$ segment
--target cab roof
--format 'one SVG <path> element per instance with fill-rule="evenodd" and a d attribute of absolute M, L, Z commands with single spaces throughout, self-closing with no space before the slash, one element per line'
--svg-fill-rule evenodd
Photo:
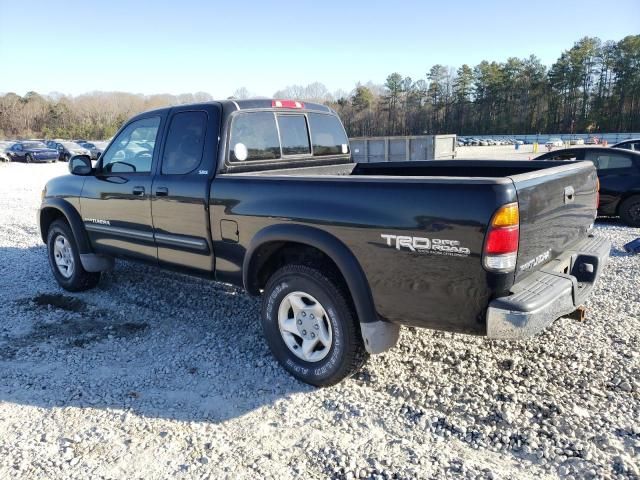
<path fill-rule="evenodd" d="M 317 103 L 298 100 L 270 99 L 248 99 L 238 100 L 232 99 L 220 100 L 216 100 L 205 102 L 199 102 L 187 104 L 172 105 L 149 110 L 137 114 L 133 118 L 155 112 L 160 113 L 170 110 L 177 107 L 194 107 L 217 104 L 222 106 L 225 111 L 261 109 L 274 109 L 286 111 L 300 110 L 313 111 L 317 111 L 327 113 L 335 113 L 331 108 L 325 105 Z M 276 106 L 276 102 L 280 102 L 281 106 Z M 300 106 L 293 106 L 295 104 Z"/>

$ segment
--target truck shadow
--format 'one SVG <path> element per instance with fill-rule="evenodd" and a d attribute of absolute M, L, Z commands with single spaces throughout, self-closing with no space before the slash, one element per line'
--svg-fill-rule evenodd
<path fill-rule="evenodd" d="M 51 275 L 44 246 L 25 248 L 0 248 L 0 291 L 0 402 L 10 402 L 47 408 L 64 407 L 122 409 L 146 416 L 178 420 L 220 422 L 272 404 L 297 392 L 312 392 L 312 388 L 293 379 L 275 362 L 261 334 L 259 301 L 230 286 L 128 262 L 118 262 L 114 271 L 105 273 L 97 289 L 73 295 L 59 288 Z"/>

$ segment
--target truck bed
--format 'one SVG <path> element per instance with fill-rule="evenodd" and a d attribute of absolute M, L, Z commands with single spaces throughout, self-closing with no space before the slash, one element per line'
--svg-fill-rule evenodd
<path fill-rule="evenodd" d="M 369 164 L 340 164 L 217 175 L 210 194 L 215 200 L 210 213 L 212 225 L 222 217 L 238 221 L 239 243 L 234 245 L 221 238 L 214 238 L 218 254 L 216 270 L 220 279 L 236 284 L 241 273 L 235 265 L 244 252 L 243 246 L 261 229 L 275 223 L 304 225 L 323 230 L 341 240 L 355 255 L 368 279 L 379 316 L 392 322 L 471 333 L 486 334 L 483 306 L 493 298 L 508 295 L 513 284 L 537 271 L 572 245 L 585 238 L 595 216 L 596 192 L 595 168 L 590 162 L 542 162 L 487 160 L 448 160 L 440 161 Z M 483 243 L 489 222 L 497 207 L 517 201 L 520 209 L 520 242 L 515 273 L 488 273 L 482 266 Z M 424 255 L 388 248 L 381 235 L 393 235 L 454 241 L 471 252 L 466 256 Z M 564 197 L 569 186 L 574 193 L 569 201 Z"/>

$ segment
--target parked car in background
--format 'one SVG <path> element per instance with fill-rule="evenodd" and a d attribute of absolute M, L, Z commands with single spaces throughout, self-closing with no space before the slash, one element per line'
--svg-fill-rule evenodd
<path fill-rule="evenodd" d="M 590 137 L 585 140 L 585 144 L 588 145 L 595 145 L 599 144 L 599 139 L 596 137 Z"/>
<path fill-rule="evenodd" d="M 598 209 L 598 214 L 604 216 L 619 216 L 628 226 L 640 227 L 640 152 L 625 149 L 594 147 L 576 147 L 567 149 L 558 150 L 538 156 L 535 160 L 588 160 L 593 162 L 596 166 L 600 183 L 600 197 Z"/>
<path fill-rule="evenodd" d="M 90 157 L 93 161 L 94 160 L 98 159 L 102 153 L 104 149 L 100 149 L 96 144 L 90 142 L 82 141 L 78 141 L 75 143 L 77 143 L 82 147 L 86 149 L 90 152 Z"/>
<path fill-rule="evenodd" d="M 556 137 L 552 138 L 550 138 L 546 143 L 545 141 L 545 146 L 550 147 L 561 147 L 564 145 L 562 140 L 560 138 Z"/>
<path fill-rule="evenodd" d="M 7 162 L 11 161 L 11 160 L 7 151 L 16 142 L 10 141 L 0 141 L 0 162 Z"/>
<path fill-rule="evenodd" d="M 58 159 L 62 161 L 68 161 L 73 156 L 80 155 L 84 155 L 91 156 L 91 152 L 86 148 L 74 142 L 61 140 L 52 140 L 47 142 L 47 146 L 50 148 L 55 148 L 58 152 L 59 156 Z"/>
<path fill-rule="evenodd" d="M 99 151 L 99 155 L 100 157 L 109 144 L 109 141 L 94 141 L 93 143 L 98 150 Z"/>
<path fill-rule="evenodd" d="M 43 142 L 35 141 L 20 141 L 15 143 L 9 148 L 6 151 L 11 161 L 23 161 L 27 163 L 31 163 L 35 162 L 42 163 L 48 163 L 55 162 L 58 156 L 56 150 L 47 147 Z"/>
<path fill-rule="evenodd" d="M 615 144 L 610 147 L 612 148 L 618 148 L 636 151 L 640 151 L 640 138 L 635 138 L 637 139 L 631 139 L 620 142 Z"/>
<path fill-rule="evenodd" d="M 580 138 L 575 138 L 570 140 L 570 145 L 584 145 L 585 142 L 584 139 Z"/>

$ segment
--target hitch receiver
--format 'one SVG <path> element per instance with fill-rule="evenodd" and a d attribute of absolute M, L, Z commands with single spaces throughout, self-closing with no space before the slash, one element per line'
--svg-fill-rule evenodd
<path fill-rule="evenodd" d="M 586 314 L 586 308 L 583 306 L 579 306 L 574 311 L 570 313 L 567 317 L 581 322 L 585 320 Z"/>

